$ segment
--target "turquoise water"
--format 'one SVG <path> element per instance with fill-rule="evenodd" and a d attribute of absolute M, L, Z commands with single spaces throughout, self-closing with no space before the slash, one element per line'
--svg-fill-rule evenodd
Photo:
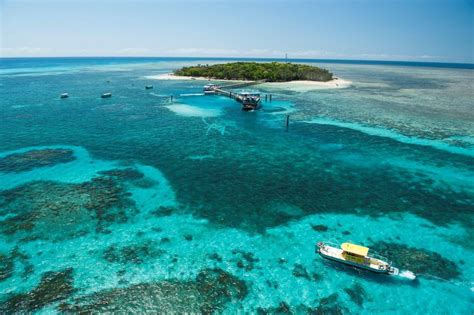
<path fill-rule="evenodd" d="M 390 64 L 315 62 L 342 78 L 354 82 L 349 88 L 301 91 L 255 86 L 263 94 L 273 94 L 273 102 L 264 102 L 260 111 L 245 113 L 229 98 L 202 95 L 202 81 L 165 81 L 146 78 L 186 65 L 217 62 L 222 60 L 113 58 L 55 59 L 1 59 L 0 74 L 0 312 L 129 311 L 248 313 L 303 313 L 470 314 L 474 311 L 474 180 L 474 70 L 469 66 Z M 324 261 L 314 253 L 315 242 L 323 240 L 339 242 L 351 241 L 370 246 L 391 259 L 400 268 L 416 272 L 417 280 L 375 275 Z M 99 98 L 105 91 L 114 93 L 111 99 Z M 287 114 L 291 115 L 289 129 L 284 128 Z M 58 98 L 64 91 L 69 93 L 69 99 Z"/>

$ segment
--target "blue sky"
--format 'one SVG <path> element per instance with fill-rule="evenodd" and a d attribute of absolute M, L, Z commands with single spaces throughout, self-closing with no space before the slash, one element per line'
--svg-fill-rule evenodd
<path fill-rule="evenodd" d="M 299 0 L 273 1 L 264 0 L 248 1 L 209 1 L 95 0 L 0 0 L 0 38 L 1 56 L 214 56 L 237 57 L 284 57 L 286 51 L 290 58 L 369 59 L 378 60 L 406 60 L 474 63 L 474 0 L 436 0 L 428 1 L 414 0 L 372 1 L 368 0 L 338 1 Z"/>

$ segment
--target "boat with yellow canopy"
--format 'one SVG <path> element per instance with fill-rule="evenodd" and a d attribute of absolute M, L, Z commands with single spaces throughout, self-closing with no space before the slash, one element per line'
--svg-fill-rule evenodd
<path fill-rule="evenodd" d="M 342 243 L 340 248 L 330 245 L 324 242 L 317 242 L 316 251 L 324 258 L 339 262 L 359 268 L 369 270 L 377 273 L 395 275 L 399 275 L 399 270 L 392 266 L 391 262 L 388 262 L 386 258 L 380 256 L 375 254 L 369 254 L 369 248 L 363 246 L 350 243 Z"/>

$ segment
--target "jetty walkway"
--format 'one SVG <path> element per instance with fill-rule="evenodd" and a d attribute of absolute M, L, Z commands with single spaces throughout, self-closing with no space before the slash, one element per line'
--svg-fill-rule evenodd
<path fill-rule="evenodd" d="M 249 81 L 241 82 L 223 86 L 213 88 L 211 89 L 217 93 L 215 94 L 226 96 L 234 99 L 240 103 L 242 103 L 246 95 L 242 93 L 239 93 L 230 91 L 230 89 L 232 89 L 246 87 L 258 84 L 264 83 L 268 80 L 260 80 L 256 81 Z"/>

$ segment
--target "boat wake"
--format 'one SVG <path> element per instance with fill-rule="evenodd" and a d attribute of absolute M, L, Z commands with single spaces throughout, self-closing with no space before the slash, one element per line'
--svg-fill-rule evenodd
<path fill-rule="evenodd" d="M 181 97 L 186 96 L 203 96 L 206 94 L 202 93 L 188 93 L 186 94 L 180 94 Z"/>
<path fill-rule="evenodd" d="M 158 94 L 152 92 L 150 93 L 149 94 L 156 97 L 161 97 L 159 98 L 164 97 L 170 97 L 170 95 L 166 95 Z"/>
<path fill-rule="evenodd" d="M 416 275 L 412 272 L 408 270 L 403 270 L 398 273 L 398 275 L 399 277 L 404 278 L 410 280 L 414 280 L 416 279 Z"/>

